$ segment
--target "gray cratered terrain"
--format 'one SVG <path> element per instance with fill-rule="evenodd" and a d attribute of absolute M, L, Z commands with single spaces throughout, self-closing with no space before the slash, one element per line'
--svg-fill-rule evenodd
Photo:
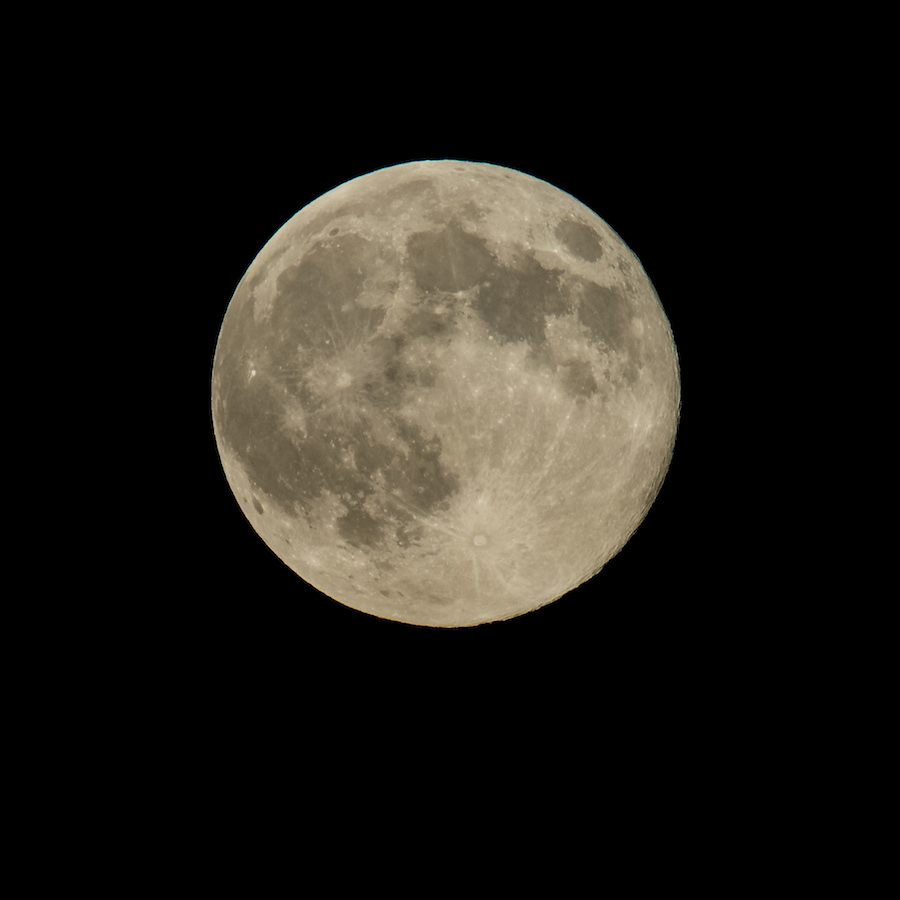
<path fill-rule="evenodd" d="M 275 234 L 245 273 L 226 312 L 217 347 L 212 382 L 213 425 L 225 475 L 248 521 L 277 556 L 303 579 L 339 602 L 380 617 L 424 625 L 461 626 L 516 616 L 554 600 L 597 573 L 622 547 L 649 510 L 669 466 L 678 421 L 680 397 L 678 363 L 670 328 L 655 291 L 637 259 L 602 219 L 567 193 L 527 174 L 493 165 L 444 160 L 409 163 L 377 171 L 338 186 L 300 211 Z"/>

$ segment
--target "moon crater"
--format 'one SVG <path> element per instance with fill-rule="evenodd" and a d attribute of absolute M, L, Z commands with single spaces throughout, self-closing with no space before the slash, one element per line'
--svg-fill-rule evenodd
<path fill-rule="evenodd" d="M 271 549 L 301 577 L 334 599 L 374 615 L 423 625 L 462 626 L 515 616 L 552 601 L 595 574 L 623 546 L 648 510 L 666 473 L 676 433 L 680 400 L 677 356 L 666 316 L 639 262 L 607 224 L 569 195 L 529 175 L 484 164 L 431 160 L 392 167 L 353 180 L 320 197 L 286 223 L 264 247 L 239 284 L 222 324 L 212 373 L 213 426 L 227 480 L 248 520 Z"/>

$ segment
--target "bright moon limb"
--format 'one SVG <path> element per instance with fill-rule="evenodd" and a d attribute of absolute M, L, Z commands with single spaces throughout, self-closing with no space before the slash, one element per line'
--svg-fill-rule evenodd
<path fill-rule="evenodd" d="M 662 305 L 638 260 L 606 222 L 570 195 L 530 175 L 493 165 L 439 159 L 398 165 L 354 179 L 323 195 L 286 222 L 252 262 L 227 308 L 217 346 L 211 385 L 214 432 L 226 478 L 244 514 L 268 546 L 300 577 L 339 602 L 376 616 L 417 624 L 452 627 L 510 618 L 551 602 L 594 575 L 621 549 L 647 513 L 668 470 L 680 412 L 680 384 L 676 349 Z"/>

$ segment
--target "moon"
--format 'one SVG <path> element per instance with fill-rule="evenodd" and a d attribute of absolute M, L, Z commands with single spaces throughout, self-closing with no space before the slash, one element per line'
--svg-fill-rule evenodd
<path fill-rule="evenodd" d="M 303 208 L 277 231 L 248 268 L 228 305 L 216 345 L 211 384 L 212 424 L 224 474 L 243 514 L 275 555 L 305 581 L 334 600 L 373 616 L 425 626 L 458 627 L 512 618 L 552 602 L 597 574 L 628 541 L 656 498 L 671 461 L 680 412 L 680 370 L 671 328 L 653 286 L 635 255 L 599 216 L 569 194 L 529 174 L 492 164 L 429 159 L 383 168 L 341 184 Z"/>

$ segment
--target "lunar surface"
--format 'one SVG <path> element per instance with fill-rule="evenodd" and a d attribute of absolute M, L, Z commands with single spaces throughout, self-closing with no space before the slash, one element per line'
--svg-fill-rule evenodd
<path fill-rule="evenodd" d="M 678 360 L 669 324 L 653 287 L 637 259 L 605 221 L 570 195 L 523 172 L 487 164 L 442 160 L 400 164 L 352 180 L 319 197 L 283 225 L 249 266 L 228 307 L 218 339 L 212 375 L 212 424 L 225 475 L 247 520 L 274 553 L 301 578 L 336 601 L 378 617 L 429 626 L 465 626 L 517 616 L 555 600 L 596 574 L 626 543 L 654 501 L 670 462 L 681 405 Z"/>

